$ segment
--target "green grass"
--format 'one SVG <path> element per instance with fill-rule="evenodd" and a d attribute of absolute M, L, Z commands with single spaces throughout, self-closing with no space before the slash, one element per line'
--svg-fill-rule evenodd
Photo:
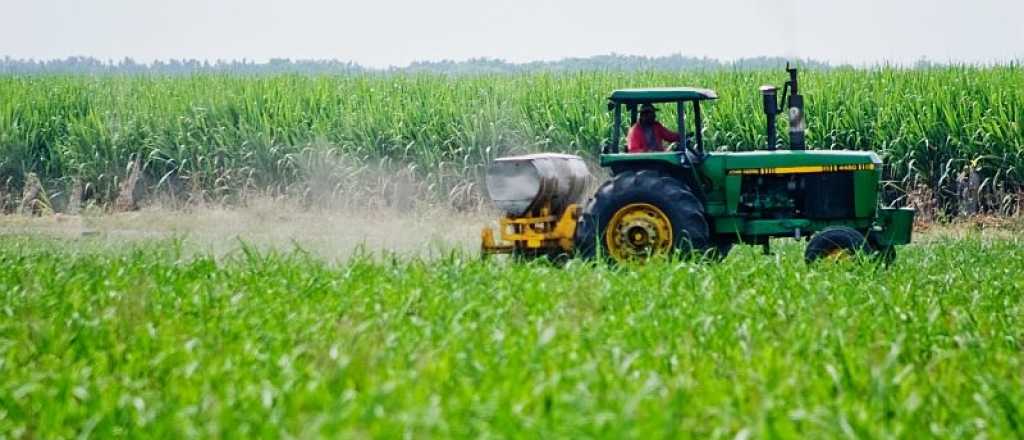
<path fill-rule="evenodd" d="M 764 125 L 757 86 L 767 83 L 780 84 L 785 79 L 782 71 L 744 71 L 485 75 L 450 77 L 434 75 L 263 76 L 199 75 L 185 77 L 135 76 L 0 76 L 0 177 L 18 185 L 28 170 L 50 179 L 82 178 L 96 199 L 111 199 L 131 157 L 141 157 L 153 185 L 166 184 L 169 175 L 182 178 L 190 188 L 209 191 L 272 186 L 304 180 L 311 171 L 341 159 L 358 165 L 388 162 L 410 167 L 443 191 L 458 182 L 480 181 L 481 165 L 502 154 L 543 150 L 574 152 L 593 157 L 607 140 L 609 119 L 604 98 L 616 87 L 695 85 L 717 89 L 722 98 L 707 109 L 707 143 L 712 149 L 745 150 L 765 144 Z M 958 174 L 971 167 L 980 172 L 989 210 L 1013 206 L 1001 194 L 1017 194 L 1024 183 L 1024 72 L 1013 64 L 988 67 L 957 66 L 922 70 L 887 68 L 806 72 L 800 79 L 809 114 L 809 143 L 820 148 L 874 149 L 884 156 L 900 189 L 925 185 L 951 201 Z M 673 110 L 667 110 L 662 119 L 671 120 Z"/>
<path fill-rule="evenodd" d="M 373 255 L 330 263 L 300 251 L 259 253 L 245 248 L 220 259 L 183 253 L 179 242 L 159 242 L 122 248 L 7 236 L 0 243 L 0 437 L 220 437 L 335 436 L 358 437 L 696 437 L 870 438 L 875 437 L 1020 437 L 1024 432 L 1024 247 L 1019 240 L 974 236 L 963 239 L 934 239 L 904 248 L 897 263 L 888 270 L 852 265 L 805 267 L 797 245 L 781 245 L 777 257 L 762 257 L 752 248 L 741 249 L 721 264 L 663 263 L 627 271 L 571 263 L 567 268 L 479 261 L 475 256 L 454 254 L 433 261 Z"/>

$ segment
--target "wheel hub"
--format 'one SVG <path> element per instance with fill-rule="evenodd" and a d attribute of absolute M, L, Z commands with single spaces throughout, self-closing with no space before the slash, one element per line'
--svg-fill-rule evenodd
<path fill-rule="evenodd" d="M 837 248 L 830 250 L 822 255 L 823 258 L 829 261 L 835 262 L 849 260 L 852 256 L 849 250 L 842 248 Z"/>
<path fill-rule="evenodd" d="M 671 223 L 667 216 L 662 210 L 655 206 L 643 203 L 633 203 L 625 206 L 615 212 L 606 229 L 606 241 L 610 256 L 619 261 L 636 260 L 642 260 L 655 255 L 665 255 L 671 250 L 673 241 Z"/>

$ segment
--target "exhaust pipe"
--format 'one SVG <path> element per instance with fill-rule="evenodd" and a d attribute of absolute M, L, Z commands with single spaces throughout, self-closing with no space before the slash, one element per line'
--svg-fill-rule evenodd
<path fill-rule="evenodd" d="M 789 130 L 790 148 L 794 150 L 805 150 L 805 139 L 806 123 L 804 117 L 804 112 L 803 97 L 799 93 L 798 87 L 797 68 L 791 68 L 787 62 L 786 70 L 790 76 L 790 80 L 785 84 L 791 91 L 788 102 Z"/>

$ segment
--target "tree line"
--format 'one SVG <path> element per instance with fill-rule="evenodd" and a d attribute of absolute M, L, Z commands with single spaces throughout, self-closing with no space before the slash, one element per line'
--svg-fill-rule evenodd
<path fill-rule="evenodd" d="M 276 58 L 261 62 L 246 59 L 213 61 L 190 59 L 157 60 L 147 63 L 128 58 L 117 60 L 103 60 L 92 57 L 77 56 L 51 60 L 17 59 L 7 56 L 0 59 L 0 74 L 13 75 L 76 74 L 96 75 L 115 74 L 131 74 L 187 75 L 203 73 L 217 73 L 251 75 L 299 74 L 320 75 L 411 73 L 458 74 L 500 74 L 544 72 L 605 71 L 668 71 L 736 69 L 751 70 L 781 67 L 788 61 L 795 62 L 805 68 L 826 69 L 833 67 L 829 63 L 808 59 L 788 59 L 781 57 L 755 57 L 726 61 L 704 57 L 685 56 L 680 54 L 654 57 L 614 54 L 586 57 L 565 58 L 560 60 L 517 63 L 491 58 L 477 58 L 465 60 L 418 61 L 402 67 L 374 68 L 366 67 L 350 61 Z"/>

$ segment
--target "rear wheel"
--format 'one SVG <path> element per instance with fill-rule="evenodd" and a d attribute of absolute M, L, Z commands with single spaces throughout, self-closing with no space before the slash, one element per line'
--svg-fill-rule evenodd
<path fill-rule="evenodd" d="M 809 263 L 821 260 L 837 261 L 849 259 L 859 254 L 870 251 L 867 241 L 863 234 L 854 229 L 842 226 L 825 228 L 813 236 L 807 246 L 805 253 L 805 260 Z"/>
<path fill-rule="evenodd" d="M 577 228 L 575 243 L 580 257 L 591 258 L 601 255 L 617 263 L 632 261 L 642 262 L 652 257 L 664 255 L 702 253 L 710 247 L 708 226 L 701 202 L 681 183 L 675 179 L 651 170 L 622 172 L 603 185 L 581 215 Z"/>

